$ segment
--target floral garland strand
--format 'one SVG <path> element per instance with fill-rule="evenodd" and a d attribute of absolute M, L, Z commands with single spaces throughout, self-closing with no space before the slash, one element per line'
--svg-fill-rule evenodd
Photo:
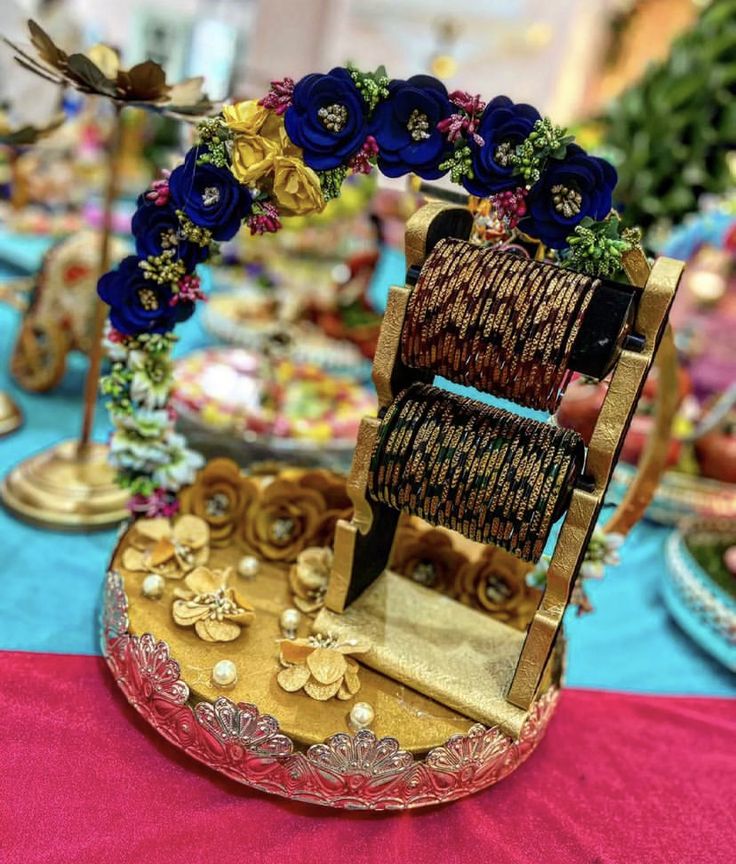
<path fill-rule="evenodd" d="M 111 306 L 107 344 L 113 368 L 102 381 L 114 427 L 110 454 L 121 484 L 131 491 L 131 510 L 148 516 L 173 514 L 178 489 L 192 482 L 201 460 L 175 431 L 170 407 L 172 334 L 177 324 L 189 318 L 203 295 L 195 267 L 208 259 L 219 242 L 232 239 L 244 224 L 255 235 L 279 231 L 283 218 L 318 213 L 337 196 L 347 175 L 377 170 L 392 178 L 412 173 L 431 181 L 447 174 L 472 195 L 487 198 L 509 235 L 539 241 L 561 265 L 602 276 L 620 270 L 621 256 L 635 239 L 620 230 L 618 217 L 611 208 L 616 172 L 606 161 L 588 154 L 563 130 L 529 106 L 500 95 L 489 102 L 461 91 L 450 93 L 438 79 L 424 75 L 391 81 L 382 68 L 371 74 L 349 67 L 274 82 L 265 98 L 224 107 L 220 115 L 198 124 L 198 142 L 174 171 L 155 182 L 140 199 L 131 225 L 137 251 L 100 279 L 97 293 Z"/>

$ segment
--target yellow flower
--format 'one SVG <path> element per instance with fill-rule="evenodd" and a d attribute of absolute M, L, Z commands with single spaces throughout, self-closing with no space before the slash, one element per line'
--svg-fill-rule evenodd
<path fill-rule="evenodd" d="M 261 128 L 271 112 L 266 108 L 260 105 L 257 100 L 248 100 L 237 104 L 224 106 L 222 112 L 226 125 L 235 133 L 241 133 L 247 136 L 255 136 L 260 132 Z"/>
<path fill-rule="evenodd" d="M 314 171 L 303 163 L 300 157 L 278 156 L 274 159 L 273 194 L 283 215 L 302 215 L 321 212 L 325 206 L 325 202 L 322 196 L 319 179 Z"/>
<path fill-rule="evenodd" d="M 238 181 L 247 185 L 255 184 L 273 171 L 274 159 L 279 154 L 279 145 L 275 142 L 259 135 L 236 135 L 233 140 L 232 161 L 232 172 Z"/>
<path fill-rule="evenodd" d="M 229 107 L 223 111 L 227 124 L 234 132 L 232 156 L 232 172 L 240 182 L 251 186 L 273 172 L 275 165 L 274 161 L 277 156 L 286 156 L 301 160 L 302 151 L 291 142 L 285 130 L 283 117 L 271 112 L 254 102 L 249 102 Z"/>

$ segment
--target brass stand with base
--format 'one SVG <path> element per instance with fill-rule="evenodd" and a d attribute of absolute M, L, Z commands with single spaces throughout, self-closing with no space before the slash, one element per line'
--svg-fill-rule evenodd
<path fill-rule="evenodd" d="M 111 526 L 126 518 L 128 493 L 115 484 L 114 471 L 107 462 L 108 448 L 106 444 L 91 441 L 91 436 L 102 355 L 102 338 L 106 313 L 106 305 L 97 300 L 93 337 L 90 347 L 90 362 L 85 385 L 82 429 L 79 441 L 64 441 L 49 450 L 31 456 L 13 468 L 0 485 L 0 499 L 10 512 L 36 525 L 64 530 L 82 530 Z M 108 170 L 99 253 L 99 275 L 109 269 L 113 208 L 117 190 L 117 177 L 121 135 L 120 106 L 116 104 L 114 124 L 108 150 Z"/>
<path fill-rule="evenodd" d="M 64 530 L 87 530 L 91 528 L 104 528 L 124 520 L 128 514 L 125 504 L 127 496 L 116 484 L 114 471 L 107 461 L 108 448 L 104 445 L 94 442 L 83 445 L 73 440 L 68 440 L 28 458 L 15 467 L 3 478 L 0 495 L 6 508 L 17 517 L 36 525 Z"/>
<path fill-rule="evenodd" d="M 6 392 L 0 391 L 0 437 L 7 435 L 18 429 L 23 424 L 23 416 L 21 410 L 15 402 Z"/>

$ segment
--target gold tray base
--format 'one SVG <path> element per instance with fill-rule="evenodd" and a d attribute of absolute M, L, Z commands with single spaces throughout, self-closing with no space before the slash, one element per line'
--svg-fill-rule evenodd
<path fill-rule="evenodd" d="M 18 429 L 23 424 L 23 416 L 21 410 L 15 402 L 7 393 L 0 391 L 0 437 L 7 435 Z"/>
<path fill-rule="evenodd" d="M 486 722 L 514 738 L 519 736 L 528 714 L 507 703 L 501 691 L 508 686 L 524 635 L 442 595 L 387 571 L 379 584 L 390 587 L 398 608 L 385 617 L 386 628 L 393 633 L 393 645 L 378 646 L 379 634 L 374 625 L 371 635 L 377 657 L 402 657 L 402 663 L 368 663 L 359 655 L 361 688 L 353 700 L 318 702 L 301 692 L 287 693 L 277 683 L 281 612 L 294 604 L 287 576 L 290 565 L 262 560 L 254 578 L 231 577 L 240 595 L 256 609 L 256 620 L 232 643 L 210 643 L 199 639 L 191 628 L 182 628 L 173 621 L 171 609 L 175 590 L 182 582 L 167 578 L 161 599 L 148 599 L 142 595 L 143 572 L 130 571 L 123 566 L 123 555 L 130 542 L 131 531 L 123 535 L 112 557 L 111 569 L 121 581 L 127 597 L 128 632 L 139 640 L 146 633 L 167 644 L 193 699 L 212 702 L 225 695 L 235 703 L 256 704 L 260 712 L 277 717 L 281 731 L 302 747 L 319 744 L 335 734 L 352 732 L 347 717 L 355 701 L 368 702 L 376 712 L 371 731 L 379 737 L 397 738 L 403 750 L 415 755 L 425 754 L 457 734 L 468 735 L 479 718 L 462 710 L 462 699 L 446 697 L 448 692 L 463 691 L 462 683 L 418 692 L 417 680 L 428 677 L 426 654 L 442 668 L 448 663 L 456 675 L 458 659 L 467 659 L 467 674 L 489 676 L 491 694 L 484 701 L 500 715 L 496 722 Z M 396 641 L 406 603 L 397 596 L 415 597 L 420 592 L 426 613 L 423 626 Z M 208 568 L 236 568 L 244 552 L 233 541 L 225 547 L 211 547 Z M 224 658 L 235 662 L 239 677 L 234 687 L 224 691 L 210 679 L 213 665 Z M 460 617 L 469 631 L 461 641 L 451 637 L 453 614 Z M 304 637 L 321 625 L 303 614 L 297 636 Z M 551 669 L 546 686 L 559 684 L 559 677 Z M 496 643 L 479 645 L 489 632 L 496 635 Z M 448 631 L 440 648 L 424 640 L 428 633 L 435 643 Z M 487 652 L 479 659 L 469 648 Z M 435 675 L 443 680 L 449 677 L 438 668 Z M 445 649 L 448 661 L 443 664 L 440 649 Z M 411 670 L 425 673 L 416 680 Z"/>
<path fill-rule="evenodd" d="M 3 479 L 0 489 L 0 498 L 4 506 L 17 517 L 38 526 L 60 530 L 81 531 L 111 527 L 129 516 L 126 508 L 127 492 L 116 485 L 113 470 L 107 462 L 108 447 L 94 441 L 81 449 L 76 441 L 68 440 L 28 458 L 14 467 Z"/>

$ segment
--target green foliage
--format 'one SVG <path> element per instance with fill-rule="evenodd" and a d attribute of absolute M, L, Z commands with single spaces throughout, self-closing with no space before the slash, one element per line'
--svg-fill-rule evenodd
<path fill-rule="evenodd" d="M 574 234 L 567 238 L 569 249 L 562 261 L 562 266 L 583 273 L 600 277 L 614 277 L 622 268 L 622 255 L 633 248 L 640 238 L 638 232 L 632 229 L 621 231 L 620 220 L 616 215 L 605 220 L 597 222 L 587 217 L 575 228 Z"/>
<path fill-rule="evenodd" d="M 529 135 L 517 148 L 511 159 L 514 165 L 514 173 L 519 174 L 528 185 L 532 185 L 540 179 L 545 163 L 549 158 L 564 159 L 568 144 L 572 143 L 574 137 L 567 134 L 564 128 L 555 126 L 547 117 L 536 121 L 533 130 Z"/>
<path fill-rule="evenodd" d="M 329 201 L 340 197 L 342 184 L 347 176 L 348 170 L 345 166 L 338 166 L 335 168 L 316 172 L 319 178 L 322 194 L 325 201 Z"/>
<path fill-rule="evenodd" d="M 666 61 L 649 67 L 641 81 L 622 95 L 610 108 L 606 117 L 605 143 L 614 155 L 619 174 L 615 199 L 627 224 L 649 228 L 656 224 L 676 223 L 697 207 L 698 198 L 704 193 L 721 193 L 734 183 L 727 162 L 728 152 L 736 147 L 736 0 L 714 0 L 702 13 L 694 27 L 676 40 Z"/>
<path fill-rule="evenodd" d="M 379 66 L 378 69 L 370 73 L 364 73 L 351 64 L 348 64 L 347 70 L 361 94 L 368 107 L 369 111 L 372 112 L 380 101 L 388 97 L 388 88 L 389 80 L 384 66 Z"/>
<path fill-rule="evenodd" d="M 473 178 L 472 159 L 470 147 L 459 138 L 452 154 L 443 162 L 439 165 L 439 169 L 443 171 L 450 171 L 450 175 L 452 182 L 460 184 L 464 177 Z"/>

